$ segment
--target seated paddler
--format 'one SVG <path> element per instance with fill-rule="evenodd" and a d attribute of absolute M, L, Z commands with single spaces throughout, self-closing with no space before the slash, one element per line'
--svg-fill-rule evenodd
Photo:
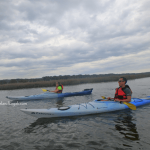
<path fill-rule="evenodd" d="M 127 84 L 126 86 L 127 80 L 125 77 L 120 77 L 118 81 L 119 85 L 118 89 L 117 87 L 116 90 L 114 98 L 108 97 L 107 99 L 109 100 L 114 99 L 114 101 L 123 102 L 130 102 L 131 100 L 132 91 L 131 90 L 129 86 Z"/>
<path fill-rule="evenodd" d="M 58 82 L 56 82 L 56 89 L 53 91 L 48 90 L 50 91 L 48 92 L 61 93 L 62 93 L 63 87 L 62 89 L 62 85 Z"/>

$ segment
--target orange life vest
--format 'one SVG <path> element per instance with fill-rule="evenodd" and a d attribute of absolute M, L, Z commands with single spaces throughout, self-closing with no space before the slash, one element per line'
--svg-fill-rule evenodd
<path fill-rule="evenodd" d="M 125 93 L 122 89 L 121 87 L 117 88 L 116 89 L 115 95 L 114 99 L 124 100 L 128 98 L 127 97 Z M 126 88 L 126 87 L 125 86 L 125 88 Z"/>

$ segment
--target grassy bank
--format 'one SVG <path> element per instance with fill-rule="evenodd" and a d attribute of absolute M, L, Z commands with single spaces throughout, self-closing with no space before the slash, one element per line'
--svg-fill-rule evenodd
<path fill-rule="evenodd" d="M 31 88 L 48 87 L 56 86 L 55 85 L 56 81 L 61 82 L 64 86 L 67 85 L 73 85 L 87 83 L 94 83 L 105 82 L 118 81 L 119 77 L 123 76 L 127 78 L 128 80 L 135 79 L 139 78 L 150 77 L 150 74 L 124 74 L 120 75 L 114 74 L 110 76 L 95 77 L 91 78 L 87 78 L 71 79 L 62 79 L 58 80 L 44 81 L 31 82 L 21 83 L 12 83 L 4 84 L 0 85 L 0 90 L 11 90 L 16 89 Z"/>

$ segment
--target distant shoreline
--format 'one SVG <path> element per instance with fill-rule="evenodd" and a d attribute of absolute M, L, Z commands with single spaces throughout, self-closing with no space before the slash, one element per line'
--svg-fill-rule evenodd
<path fill-rule="evenodd" d="M 105 82 L 118 81 L 118 79 L 122 76 L 127 78 L 127 80 L 136 79 L 141 78 L 150 77 L 150 72 L 146 73 L 140 73 L 134 74 L 136 73 L 130 74 L 114 74 L 96 75 L 88 75 L 72 76 L 68 76 L 71 78 L 66 79 L 55 79 L 48 81 L 38 81 L 31 82 L 29 78 L 28 82 L 9 83 L 1 84 L 0 82 L 0 90 L 8 90 L 21 89 L 34 88 L 51 87 L 55 86 L 55 83 L 58 82 L 62 83 L 64 86 L 67 85 L 74 85 L 88 83 L 96 83 Z M 65 77 L 63 76 L 61 76 L 61 78 Z M 15 80 L 14 78 L 13 80 Z"/>

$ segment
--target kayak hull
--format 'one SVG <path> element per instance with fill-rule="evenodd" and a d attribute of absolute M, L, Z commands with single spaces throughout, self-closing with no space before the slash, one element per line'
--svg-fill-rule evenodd
<path fill-rule="evenodd" d="M 61 117 L 76 116 L 85 115 L 101 113 L 116 111 L 121 110 L 127 109 L 129 108 L 127 105 L 119 103 L 120 102 L 108 101 L 95 100 L 91 102 L 74 105 L 69 106 L 65 107 L 56 108 L 44 109 L 21 109 L 21 111 L 29 115 L 39 118 L 46 118 Z M 150 99 L 147 98 L 143 99 L 133 98 L 131 101 L 131 103 L 138 107 L 139 106 L 145 105 L 149 103 L 150 103 Z"/>
<path fill-rule="evenodd" d="M 24 96 L 7 96 L 5 97 L 11 100 L 21 101 L 22 99 L 22 101 L 29 100 L 39 100 L 43 99 L 58 98 L 66 97 L 75 96 L 87 95 L 91 94 L 93 89 L 84 89 L 83 91 L 77 92 L 63 93 L 58 93 L 60 94 L 55 93 L 47 92 L 40 94 L 36 95 Z"/>

